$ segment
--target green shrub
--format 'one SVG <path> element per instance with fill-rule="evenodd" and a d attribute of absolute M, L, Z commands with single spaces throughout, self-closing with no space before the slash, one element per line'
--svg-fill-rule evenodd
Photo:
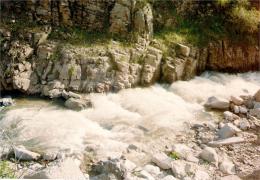
<path fill-rule="evenodd" d="M 169 156 L 173 159 L 176 160 L 180 159 L 180 156 L 177 152 L 173 151 L 172 151 Z"/>
<path fill-rule="evenodd" d="M 14 173 L 14 172 L 10 167 L 9 163 L 6 161 L 0 160 L 0 178 L 15 178 Z"/>

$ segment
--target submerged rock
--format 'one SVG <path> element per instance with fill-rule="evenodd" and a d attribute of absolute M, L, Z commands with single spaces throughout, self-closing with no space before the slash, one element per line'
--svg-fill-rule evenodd
<path fill-rule="evenodd" d="M 87 108 L 91 106 L 91 104 L 90 100 L 86 99 L 78 99 L 74 98 L 70 98 L 65 102 L 65 106 L 70 109 L 75 110 L 82 110 Z"/>

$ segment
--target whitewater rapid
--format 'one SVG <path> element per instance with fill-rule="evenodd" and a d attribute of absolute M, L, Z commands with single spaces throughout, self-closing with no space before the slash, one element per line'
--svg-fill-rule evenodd
<path fill-rule="evenodd" d="M 155 151 L 168 142 L 175 142 L 175 135 L 181 131 L 185 131 L 185 125 L 193 122 L 214 121 L 218 118 L 217 113 L 213 112 L 207 112 L 203 106 L 208 97 L 215 96 L 228 99 L 230 95 L 253 94 L 260 88 L 260 72 L 232 75 L 220 73 L 207 72 L 189 81 L 182 81 L 176 82 L 171 85 L 161 85 L 157 84 L 148 88 L 138 88 L 122 90 L 118 93 L 100 94 L 89 94 L 94 107 L 78 112 L 68 110 L 57 104 L 43 100 L 17 99 L 17 105 L 2 113 L 0 117 L 0 128 L 5 130 L 14 145 L 23 145 L 32 150 L 40 152 L 64 152 L 68 154 L 82 154 L 90 149 L 94 151 L 97 158 L 120 156 L 131 143 L 140 146 L 148 152 Z"/>

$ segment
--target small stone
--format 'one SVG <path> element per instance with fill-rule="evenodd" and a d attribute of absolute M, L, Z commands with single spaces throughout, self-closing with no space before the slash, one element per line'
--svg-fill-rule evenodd
<path fill-rule="evenodd" d="M 185 161 L 181 160 L 176 160 L 172 162 L 172 168 L 171 168 L 173 173 L 175 177 L 180 178 L 182 178 L 186 176 L 186 173 L 185 168 L 186 164 Z"/>
<path fill-rule="evenodd" d="M 258 118 L 260 118 L 260 108 L 255 108 L 257 109 L 250 109 L 249 114 Z"/>
<path fill-rule="evenodd" d="M 221 139 L 223 139 L 231 137 L 237 133 L 242 131 L 241 130 L 237 128 L 237 127 L 230 123 L 228 123 L 224 125 L 225 126 L 221 128 L 218 132 L 218 134 Z"/>
<path fill-rule="evenodd" d="M 242 105 L 244 100 L 240 97 L 231 96 L 230 100 L 236 105 L 240 106 L 241 105 Z"/>
<path fill-rule="evenodd" d="M 193 178 L 191 179 L 196 180 L 211 180 L 210 175 L 209 177 L 208 173 L 205 172 L 200 170 L 197 170 Z"/>
<path fill-rule="evenodd" d="M 238 114 L 239 112 L 239 106 L 237 106 L 235 105 L 233 109 L 234 113 Z"/>
<path fill-rule="evenodd" d="M 55 152 L 47 152 L 49 153 L 44 153 L 42 159 L 43 157 L 43 160 L 51 161 L 56 159 L 57 157 L 57 153 Z"/>
<path fill-rule="evenodd" d="M 209 146 L 218 147 L 218 146 L 227 145 L 235 144 L 244 142 L 245 140 L 244 138 L 240 137 L 230 137 L 232 138 L 227 138 L 222 140 L 214 141 L 208 143 Z"/>
<path fill-rule="evenodd" d="M 40 154 L 27 150 L 24 146 L 17 146 L 19 147 L 14 147 L 14 150 L 15 158 L 19 160 L 24 160 L 28 161 L 33 160 L 38 160 L 40 158 Z"/>
<path fill-rule="evenodd" d="M 153 154 L 152 161 L 154 163 L 161 168 L 166 170 L 171 168 L 171 164 L 173 160 L 164 153 L 163 152 L 159 153 L 158 153 L 154 155 Z"/>
<path fill-rule="evenodd" d="M 227 99 L 218 98 L 214 96 L 211 97 L 210 96 L 204 106 L 208 108 L 221 110 L 225 110 L 229 108 L 229 101 L 225 100 Z"/>
<path fill-rule="evenodd" d="M 238 117 L 240 116 L 236 116 L 238 115 L 231 113 L 233 112 L 227 111 L 226 110 L 223 114 L 225 119 L 228 121 L 233 121 L 240 118 Z"/>
<path fill-rule="evenodd" d="M 143 169 L 147 171 L 149 173 L 154 176 L 158 176 L 156 175 L 160 174 L 160 170 L 159 167 L 148 164 L 149 165 L 145 165 Z"/>
<path fill-rule="evenodd" d="M 216 151 L 214 151 L 216 150 L 210 147 L 205 147 L 201 153 L 199 155 L 201 158 L 209 162 L 217 163 L 218 161 L 218 156 Z"/>
<path fill-rule="evenodd" d="M 240 129 L 245 130 L 249 129 L 250 128 L 250 124 L 247 119 L 243 118 L 239 123 L 239 125 Z"/>
<path fill-rule="evenodd" d="M 227 174 L 231 174 L 229 175 L 234 174 L 236 173 L 235 170 L 235 165 L 233 164 L 234 163 L 228 160 L 224 160 L 224 161 L 220 163 L 219 169 L 224 173 Z"/>
<path fill-rule="evenodd" d="M 249 111 L 248 110 L 247 108 L 243 106 L 239 106 L 239 111 L 241 114 L 245 114 Z"/>

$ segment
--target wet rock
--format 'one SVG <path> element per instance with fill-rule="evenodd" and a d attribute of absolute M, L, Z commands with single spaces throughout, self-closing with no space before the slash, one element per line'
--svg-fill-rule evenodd
<path fill-rule="evenodd" d="M 27 160 L 25 161 L 37 160 L 39 159 L 41 155 L 37 153 L 27 150 L 24 146 L 17 146 L 19 147 L 14 147 L 13 152 L 14 150 L 15 158 L 18 160 Z"/>
<path fill-rule="evenodd" d="M 231 103 L 232 101 L 235 105 L 239 106 L 243 104 L 244 100 L 240 97 L 231 96 L 230 101 L 231 99 Z"/>
<path fill-rule="evenodd" d="M 172 159 L 165 154 L 166 153 L 161 152 L 161 153 L 154 154 L 152 158 L 152 162 L 154 163 L 161 168 L 166 170 L 171 168 Z"/>
<path fill-rule="evenodd" d="M 208 161 L 206 162 L 218 163 L 218 159 L 219 160 L 217 152 L 215 151 L 216 150 L 210 147 L 205 147 L 199 155 L 202 159 Z"/>
<path fill-rule="evenodd" d="M 69 180 L 73 179 L 82 180 L 86 180 L 85 176 L 84 175 L 81 171 L 80 169 L 73 159 L 68 158 L 68 159 L 63 160 L 56 162 L 55 162 L 46 168 L 37 172 L 36 172 L 33 174 L 27 175 L 23 178 L 38 179 L 60 179 Z"/>
<path fill-rule="evenodd" d="M 235 170 L 235 165 L 229 160 L 225 159 L 224 161 L 220 163 L 219 169 L 224 173 L 227 174 L 231 174 L 229 175 L 234 174 L 236 173 Z"/>
<path fill-rule="evenodd" d="M 65 106 L 70 109 L 79 111 L 80 110 L 86 109 L 87 108 L 91 106 L 91 104 L 90 100 L 86 99 L 78 99 L 74 98 L 70 98 L 65 102 Z"/>
<path fill-rule="evenodd" d="M 230 123 L 228 123 L 224 125 L 218 132 L 219 137 L 222 139 L 228 138 L 233 136 L 237 133 L 242 131 L 241 130 L 237 128 L 237 127 Z"/>
<path fill-rule="evenodd" d="M 0 106 L 10 106 L 14 105 L 14 102 L 12 98 L 10 97 L 3 97 L 5 98 L 0 98 Z"/>
<path fill-rule="evenodd" d="M 256 102 L 260 102 L 260 89 L 254 94 L 254 98 Z"/>
<path fill-rule="evenodd" d="M 240 118 L 240 117 L 235 114 L 233 114 L 233 113 L 229 111 L 225 111 L 223 114 L 225 119 L 228 121 L 233 121 Z"/>
<path fill-rule="evenodd" d="M 230 137 L 232 138 L 227 138 L 222 140 L 214 141 L 208 143 L 209 146 L 218 147 L 218 146 L 229 145 L 234 144 L 241 143 L 245 141 L 245 139 L 241 137 Z"/>
<path fill-rule="evenodd" d="M 218 98 L 214 96 L 211 97 L 210 96 L 204 106 L 208 108 L 213 109 L 225 110 L 229 108 L 229 101 L 228 101 L 224 99 Z"/>

